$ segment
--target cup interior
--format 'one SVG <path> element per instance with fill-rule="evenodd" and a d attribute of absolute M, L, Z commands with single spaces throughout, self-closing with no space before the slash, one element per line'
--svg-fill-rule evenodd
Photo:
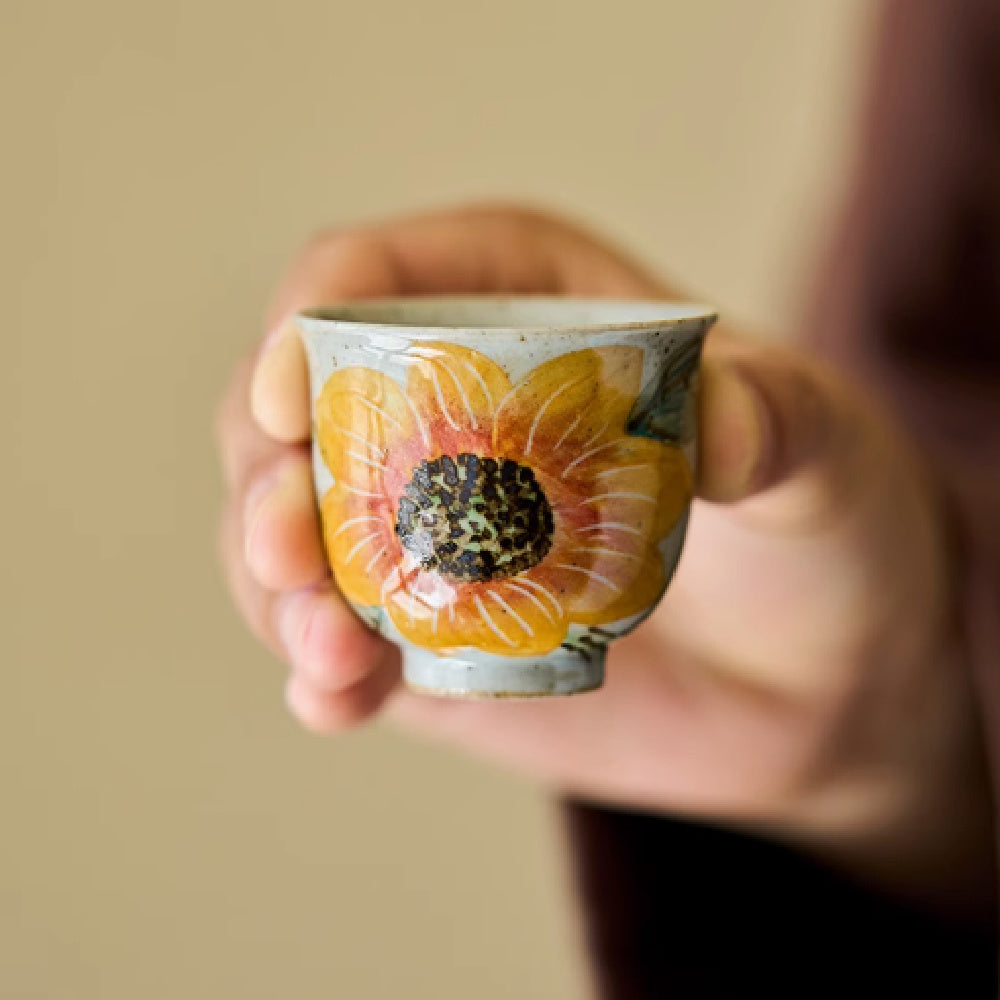
<path fill-rule="evenodd" d="M 302 316 L 307 319 L 341 324 L 378 325 L 457 331 L 489 330 L 519 332 L 595 331 L 603 330 L 627 331 L 690 323 L 710 324 L 715 318 L 714 310 L 695 304 L 648 300 L 591 299 L 540 296 L 429 296 L 355 301 L 305 311 Z"/>

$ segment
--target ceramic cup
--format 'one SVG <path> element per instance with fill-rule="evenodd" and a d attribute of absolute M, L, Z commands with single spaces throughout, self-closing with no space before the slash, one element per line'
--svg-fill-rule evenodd
<path fill-rule="evenodd" d="M 527 297 L 429 297 L 355 302 L 306 312 L 297 318 L 309 361 L 314 427 L 314 471 L 326 551 L 337 586 L 364 621 L 402 648 L 405 681 L 418 690 L 449 696 L 516 697 L 569 694 L 598 688 L 603 682 L 606 645 L 640 623 L 656 605 L 679 560 L 692 495 L 699 363 L 704 336 L 715 318 L 710 309 L 678 303 Z"/>

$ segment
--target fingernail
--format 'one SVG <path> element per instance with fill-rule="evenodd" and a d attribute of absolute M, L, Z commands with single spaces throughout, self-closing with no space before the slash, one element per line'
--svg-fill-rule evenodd
<path fill-rule="evenodd" d="M 285 321 L 270 330 L 260 342 L 254 364 L 251 393 L 253 393 L 253 385 L 257 380 L 258 374 L 265 365 L 270 362 L 271 357 L 284 342 L 294 331 L 294 327 Z"/>
<path fill-rule="evenodd" d="M 264 339 L 257 357 L 250 385 L 250 405 L 253 416 L 259 427 L 272 438 L 286 442 L 305 440 L 308 436 L 310 427 L 310 397 L 307 359 L 294 322 L 288 322 L 274 328 Z"/>

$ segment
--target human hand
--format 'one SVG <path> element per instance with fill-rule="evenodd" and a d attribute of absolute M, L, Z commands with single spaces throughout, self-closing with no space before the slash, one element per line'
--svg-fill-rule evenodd
<path fill-rule="evenodd" d="M 402 688 L 396 648 L 365 628 L 336 593 L 325 562 L 311 482 L 309 397 L 303 350 L 285 320 L 300 308 L 330 300 L 393 294 L 514 292 L 664 298 L 668 290 L 625 257 L 570 224 L 520 209 L 477 208 L 322 236 L 305 249 L 278 291 L 261 354 L 238 369 L 219 417 L 220 450 L 230 494 L 223 530 L 223 558 L 235 599 L 253 631 L 292 665 L 286 694 L 292 711 L 308 728 L 333 733 L 382 711 L 402 723 L 511 765 L 557 789 L 597 800 L 773 829 L 894 887 L 935 898 L 966 891 L 965 880 L 980 876 L 987 802 L 978 769 L 978 741 L 961 658 L 956 648 L 943 517 L 930 481 L 911 448 L 886 415 L 842 378 L 799 352 L 745 341 L 724 328 L 708 339 L 703 368 L 698 496 L 681 565 L 662 604 L 641 630 L 611 646 L 606 688 L 582 697 L 523 703 L 456 702 L 429 698 Z"/>

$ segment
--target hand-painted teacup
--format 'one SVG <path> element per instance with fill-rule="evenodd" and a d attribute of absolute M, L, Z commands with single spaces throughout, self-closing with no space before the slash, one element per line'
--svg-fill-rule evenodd
<path fill-rule="evenodd" d="M 314 426 L 314 470 L 326 549 L 337 587 L 365 621 L 402 648 L 405 680 L 412 687 L 437 694 L 472 697 L 540 696 L 588 691 L 603 684 L 606 644 L 637 626 L 657 604 L 680 556 L 692 494 L 699 362 L 704 337 L 715 318 L 711 310 L 679 303 L 528 297 L 427 297 L 355 302 L 309 311 L 297 317 L 309 359 Z"/>

